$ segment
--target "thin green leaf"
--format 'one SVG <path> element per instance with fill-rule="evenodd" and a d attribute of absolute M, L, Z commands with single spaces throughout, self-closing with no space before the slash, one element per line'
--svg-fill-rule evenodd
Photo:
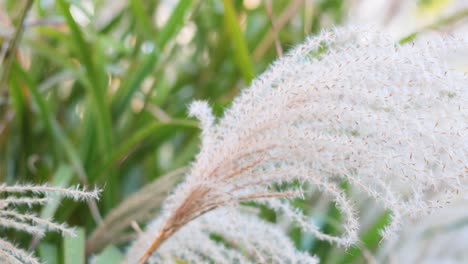
<path fill-rule="evenodd" d="M 142 1 L 140 0 L 131 0 L 129 3 L 130 9 L 136 22 L 137 26 L 137 27 L 143 34 L 147 39 L 150 39 L 154 37 L 155 33 L 155 32 L 152 26 L 152 22 L 150 18 L 148 16 Z"/>
<path fill-rule="evenodd" d="M 96 264 L 104 264 L 115 263 L 119 263 L 122 261 L 123 257 L 122 253 L 114 246 L 107 246 L 99 255 L 95 257 L 93 263 Z"/>
<path fill-rule="evenodd" d="M 58 249 L 56 245 L 48 243 L 43 242 L 39 245 L 38 249 L 38 253 L 40 258 L 43 263 L 52 264 L 58 264 Z"/>
<path fill-rule="evenodd" d="M 233 5 L 232 0 L 223 0 L 224 5 L 225 21 L 227 31 L 233 44 L 234 51 L 234 57 L 245 82 L 248 84 L 251 82 L 255 75 L 255 73 L 251 57 L 250 56 L 246 41 L 241 31 L 240 25 Z"/>
<path fill-rule="evenodd" d="M 50 134 L 55 140 L 62 149 L 73 166 L 75 171 L 82 182 L 87 182 L 87 177 L 81 161 L 77 152 L 73 145 L 66 136 L 62 129 L 54 118 L 53 115 L 49 109 L 47 103 L 39 92 L 36 85 L 27 73 L 16 63 L 13 64 L 13 69 L 17 75 L 21 76 L 23 81 L 26 83 L 28 88 L 31 93 L 34 103 L 38 106 L 41 117 L 46 126 L 46 127 Z"/>
<path fill-rule="evenodd" d="M 75 231 L 76 236 L 73 237 L 69 235 L 64 236 L 63 244 L 64 264 L 85 264 L 86 257 L 85 256 L 85 230 L 82 228 L 77 228 Z"/>
<path fill-rule="evenodd" d="M 193 0 L 180 0 L 171 15 L 163 28 L 161 29 L 156 38 L 156 43 L 158 46 L 159 50 L 163 50 L 164 48 L 171 39 L 176 36 L 176 35 L 184 24 L 185 18 L 193 4 Z"/>
<path fill-rule="evenodd" d="M 184 24 L 185 18 L 189 12 L 193 2 L 192 0 L 180 0 L 178 3 L 164 27 L 160 31 L 156 37 L 154 50 L 144 57 L 143 61 L 135 64 L 136 68 L 131 68 L 127 74 L 126 80 L 120 88 L 115 100 L 113 107 L 115 116 L 121 116 L 130 102 L 133 95 L 140 87 L 146 77 L 152 74 L 158 62 L 161 52 L 163 51 L 170 40 L 175 37 Z"/>
<path fill-rule="evenodd" d="M 71 168 L 67 165 L 61 164 L 58 168 L 52 180 L 52 186 L 61 187 L 66 187 L 70 185 L 73 176 L 73 172 Z M 42 208 L 41 214 L 41 218 L 47 219 L 51 219 L 54 215 L 60 204 L 61 198 L 57 195 L 51 194 L 53 199 Z"/>
<path fill-rule="evenodd" d="M 111 118 L 106 97 L 106 74 L 102 66 L 94 62 L 93 58 L 98 54 L 96 62 L 100 63 L 100 55 L 98 51 L 101 51 L 100 46 L 93 46 L 89 43 L 87 43 L 78 25 L 71 15 L 69 3 L 64 0 L 58 0 L 57 2 L 63 14 L 70 29 L 72 38 L 74 39 L 75 51 L 79 57 L 79 59 L 86 69 L 86 73 L 88 80 L 88 82 L 84 84 L 91 98 L 95 113 L 99 120 L 97 126 L 99 133 L 100 141 L 102 149 L 102 154 L 106 155 L 109 152 L 112 145 L 112 129 Z"/>
<path fill-rule="evenodd" d="M 104 172 L 114 165 L 120 160 L 127 155 L 134 149 L 137 144 L 141 143 L 144 139 L 153 134 L 163 127 L 168 127 L 173 126 L 177 127 L 198 128 L 198 126 L 196 122 L 188 120 L 172 120 L 168 122 L 159 122 L 151 123 L 140 129 L 132 135 L 129 139 L 125 141 L 117 148 L 112 152 L 112 154 L 106 162 L 104 162 L 104 166 L 97 172 L 98 177 L 102 177 L 104 174 Z"/>

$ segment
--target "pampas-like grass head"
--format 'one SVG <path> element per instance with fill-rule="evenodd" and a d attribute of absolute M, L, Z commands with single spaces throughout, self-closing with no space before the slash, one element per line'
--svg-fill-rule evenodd
<path fill-rule="evenodd" d="M 8 186 L 4 184 L 0 186 L 0 229 L 12 229 L 24 232 L 40 237 L 44 236 L 46 231 L 57 231 L 70 235 L 74 234 L 72 229 L 63 224 L 58 224 L 49 219 L 43 219 L 31 212 L 22 212 L 17 209 L 18 206 L 25 206 L 42 205 L 52 201 L 51 195 L 55 194 L 76 200 L 98 199 L 99 190 L 89 192 L 81 190 L 79 187 L 71 188 L 62 188 L 46 186 L 21 185 Z M 0 263 L 18 263 L 39 264 L 40 262 L 31 254 L 17 247 L 10 242 L 0 237 Z"/>
<path fill-rule="evenodd" d="M 163 211 L 140 240 L 153 240 L 139 257 L 130 252 L 128 258 L 131 262 L 139 258 L 139 263 L 145 263 L 163 243 L 185 226 L 184 233 L 205 230 L 198 224 L 189 224 L 194 220 L 217 208 L 252 200 L 270 207 L 294 220 L 305 230 L 324 240 L 347 246 L 357 241 L 359 222 L 351 200 L 346 197 L 338 184 L 345 181 L 392 212 L 392 221 L 384 232 L 385 238 L 393 235 L 403 221 L 428 214 L 459 197 L 466 189 L 462 183 L 467 176 L 468 158 L 468 79 L 466 75 L 451 68 L 446 62 L 447 54 L 468 46 L 466 41 L 455 39 L 436 39 L 423 43 L 418 42 L 401 46 L 380 33 L 352 28 L 327 31 L 309 39 L 278 60 L 237 97 L 221 119 L 217 120 L 206 102 L 194 102 L 190 107 L 190 114 L 200 119 L 202 131 L 201 149 L 184 181 L 166 201 Z M 313 185 L 333 199 L 344 217 L 344 234 L 336 237 L 323 233 L 289 204 L 286 198 L 301 197 L 306 194 L 302 189 L 303 184 Z M 240 228 L 236 232 L 243 232 L 245 237 L 259 235 L 247 228 Z M 219 216 L 208 221 L 223 221 Z M 228 221 L 216 223 L 229 226 Z M 201 257 L 196 251 L 186 250 Z M 250 221 L 242 221 L 246 227 Z M 132 247 L 141 247 L 141 242 Z"/>

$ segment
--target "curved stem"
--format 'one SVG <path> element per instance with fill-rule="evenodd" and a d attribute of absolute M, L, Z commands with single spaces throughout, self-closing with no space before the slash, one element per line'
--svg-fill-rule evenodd
<path fill-rule="evenodd" d="M 142 256 L 138 261 L 138 264 L 144 264 L 149 258 L 152 254 L 162 243 L 166 238 L 166 230 L 163 229 L 163 230 L 153 242 L 146 250 Z"/>
<path fill-rule="evenodd" d="M 18 46 L 24 30 L 25 21 L 28 13 L 32 6 L 34 0 L 28 0 L 25 7 L 20 19 L 16 32 L 6 54 L 7 55 L 0 81 L 0 90 L 6 90 L 7 85 L 12 64 L 15 56 L 16 50 Z"/>

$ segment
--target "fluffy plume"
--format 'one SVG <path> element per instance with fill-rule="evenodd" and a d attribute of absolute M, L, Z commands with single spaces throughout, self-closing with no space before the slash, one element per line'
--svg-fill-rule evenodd
<path fill-rule="evenodd" d="M 402 230 L 400 238 L 396 241 L 389 241 L 382 246 L 379 253 L 379 263 L 420 263 L 424 264 L 447 263 L 459 264 L 468 263 L 468 253 L 467 249 L 468 239 L 468 228 L 467 224 L 468 214 L 468 208 L 465 202 L 449 206 L 434 214 L 424 218 L 408 227 Z"/>
<path fill-rule="evenodd" d="M 317 259 L 297 250 L 284 232 L 278 226 L 267 223 L 254 216 L 240 212 L 240 210 L 231 208 L 227 210 L 223 208 L 208 213 L 186 225 L 169 240 L 163 244 L 157 253 L 149 259 L 148 263 L 175 263 L 181 259 L 193 263 L 287 263 L 306 263 L 310 264 L 317 263 Z M 128 256 L 141 256 L 150 244 L 153 234 L 159 230 L 160 218 L 149 225 L 146 232 L 136 241 L 128 252 Z M 222 236 L 223 242 L 213 239 L 213 235 Z M 128 263 L 135 263 L 136 258 L 129 258 Z"/>
<path fill-rule="evenodd" d="M 350 2 L 350 10 L 348 19 L 348 23 L 364 25 L 371 25 L 398 39 L 405 37 L 412 33 L 430 30 L 438 29 L 439 33 L 451 33 L 455 31 L 463 30 L 460 34 L 466 35 L 466 23 L 456 23 L 465 15 L 460 15 L 468 9 L 468 0 L 432 1 L 408 0 L 404 1 L 398 0 L 362 0 Z M 374 12 L 374 10 L 379 10 L 379 12 Z"/>
<path fill-rule="evenodd" d="M 73 235 L 73 230 L 62 224 L 57 224 L 48 219 L 44 219 L 36 215 L 32 212 L 20 212 L 16 207 L 23 206 L 31 207 L 35 205 L 40 205 L 45 204 L 53 199 L 50 195 L 54 194 L 77 200 L 98 199 L 99 190 L 95 190 L 90 192 L 84 191 L 78 187 L 70 188 L 66 189 L 57 187 L 26 185 L 21 185 L 9 186 L 2 184 L 0 187 L 0 194 L 2 198 L 0 198 L 0 228 L 5 229 L 13 229 L 31 234 L 40 237 L 44 236 L 46 231 L 58 231 L 67 234 Z M 5 240 L 0 238 L 0 259 L 2 263 L 39 263 L 39 261 L 30 254 L 20 249 L 11 243 Z"/>
<path fill-rule="evenodd" d="M 152 226 L 149 234 L 153 241 L 139 260 L 143 264 L 162 243 L 191 221 L 216 208 L 252 199 L 265 204 L 297 221 L 301 227 L 321 238 L 345 246 L 355 242 L 359 226 L 353 205 L 338 186 L 339 182 L 346 181 L 392 212 L 392 222 L 385 232 L 386 236 L 392 235 L 403 219 L 429 214 L 436 209 L 459 198 L 459 194 L 466 190 L 461 183 L 467 176 L 468 160 L 467 124 L 468 116 L 468 76 L 451 69 L 445 61 L 448 53 L 468 46 L 466 41 L 455 39 L 434 39 L 430 42 L 400 46 L 386 36 L 375 32 L 349 28 L 328 31 L 309 39 L 278 60 L 235 99 L 223 118 L 215 120 L 207 104 L 197 101 L 190 109 L 190 113 L 201 120 L 202 130 L 201 150 L 184 182 L 166 202 L 156 227 Z M 324 234 L 304 218 L 302 214 L 289 205 L 285 197 L 301 197 L 303 193 L 297 183 L 314 185 L 333 199 L 344 216 L 344 232 L 339 238 Z"/>

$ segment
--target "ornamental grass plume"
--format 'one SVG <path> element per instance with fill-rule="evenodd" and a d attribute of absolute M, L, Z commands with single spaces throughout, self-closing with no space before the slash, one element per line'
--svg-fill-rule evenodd
<path fill-rule="evenodd" d="M 0 187 L 0 228 L 5 229 L 12 229 L 34 235 L 40 238 L 44 236 L 46 231 L 58 231 L 64 234 L 74 235 L 72 229 L 63 224 L 58 224 L 49 219 L 45 219 L 38 216 L 32 212 L 22 212 L 17 208 L 24 206 L 31 208 L 33 206 L 46 204 L 55 198 L 50 196 L 53 194 L 62 196 L 76 200 L 82 200 L 97 199 L 99 194 L 98 190 L 88 192 L 83 190 L 78 187 L 70 188 L 63 188 L 47 186 L 21 185 L 8 186 L 3 183 Z M 0 263 L 29 263 L 31 264 L 40 263 L 33 255 L 17 247 L 13 244 L 3 238 L 0 238 Z"/>
<path fill-rule="evenodd" d="M 424 32 L 436 30 L 442 34 L 451 33 L 465 27 L 465 37 L 466 35 L 466 23 L 462 22 L 468 11 L 468 0 L 434 1 L 407 0 L 405 1 L 395 0 L 364 0 L 353 2 L 349 4 L 350 11 L 347 19 L 348 23 L 364 25 L 371 25 L 378 28 L 397 39 L 407 37 L 415 33 L 419 35 Z M 376 13 L 372 10 L 380 10 Z"/>
<path fill-rule="evenodd" d="M 383 232 L 385 238 L 392 236 L 404 220 L 426 215 L 459 198 L 466 189 L 464 183 L 468 173 L 468 77 L 463 73 L 452 69 L 445 59 L 451 52 L 468 47 L 467 40 L 434 38 L 429 42 L 418 42 L 400 46 L 388 37 L 378 32 L 353 28 L 342 28 L 327 31 L 309 39 L 278 60 L 235 99 L 222 118 L 215 118 L 207 102 L 194 102 L 190 107 L 190 114 L 200 120 L 202 129 L 200 151 L 187 174 L 186 179 L 166 201 L 161 214 L 142 237 L 152 240 L 141 256 L 127 254 L 130 262 L 144 263 L 152 256 L 158 262 L 155 252 L 163 243 L 178 232 L 200 232 L 200 228 L 191 227 L 190 223 L 208 212 L 227 205 L 235 206 L 243 201 L 253 201 L 263 204 L 296 221 L 303 230 L 311 233 L 319 238 L 347 247 L 357 241 L 359 222 L 351 200 L 346 197 L 339 184 L 345 181 L 391 212 L 391 222 Z M 324 233 L 306 219 L 302 212 L 291 206 L 286 198 L 301 197 L 307 193 L 306 185 L 314 186 L 334 200 L 343 217 L 344 232 L 339 236 L 332 236 Z M 243 232 L 244 237 L 255 237 L 258 232 L 249 235 L 248 220 L 236 232 Z M 227 228 L 232 224 L 220 221 Z"/>
<path fill-rule="evenodd" d="M 468 228 L 467 224 L 468 214 L 468 207 L 465 201 L 459 203 L 455 203 L 442 209 L 437 213 L 421 219 L 415 223 L 402 229 L 398 241 L 388 241 L 381 246 L 378 253 L 378 263 L 418 263 L 425 264 L 448 263 L 468 263 L 468 253 L 467 249 L 468 241 Z"/>
<path fill-rule="evenodd" d="M 318 259 L 297 250 L 286 234 L 279 226 L 266 222 L 252 215 L 235 208 L 228 207 L 209 212 L 189 223 L 161 246 L 156 255 L 151 256 L 150 263 L 178 263 L 177 259 L 183 260 L 189 263 L 218 263 L 222 264 L 241 263 L 306 263 L 311 264 L 318 263 Z M 140 256 L 151 242 L 161 223 L 156 221 L 147 227 L 146 231 L 134 244 L 128 253 L 132 256 Z M 223 238 L 223 242 L 217 242 L 212 239 L 213 235 Z"/>

